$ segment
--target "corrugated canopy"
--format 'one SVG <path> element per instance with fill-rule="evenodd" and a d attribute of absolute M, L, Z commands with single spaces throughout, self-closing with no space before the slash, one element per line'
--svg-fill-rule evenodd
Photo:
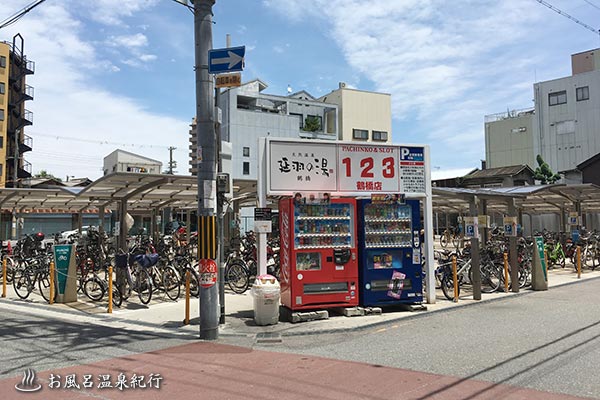
<path fill-rule="evenodd" d="M 582 213 L 595 213 L 600 212 L 600 187 L 593 184 L 578 184 L 574 185 L 555 184 L 547 185 L 483 188 L 432 188 L 433 196 L 433 207 L 435 211 L 442 212 L 468 214 L 469 206 L 475 196 L 481 199 L 486 199 L 488 212 L 507 213 L 509 199 L 514 198 L 515 206 L 523 212 L 529 214 L 558 213 L 562 211 L 576 211 L 576 203 L 580 203 Z"/>

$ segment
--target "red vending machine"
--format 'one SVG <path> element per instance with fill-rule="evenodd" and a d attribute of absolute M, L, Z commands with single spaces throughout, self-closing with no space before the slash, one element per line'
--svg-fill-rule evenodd
<path fill-rule="evenodd" d="M 280 275 L 281 293 L 281 301 L 284 306 L 292 310 L 321 309 L 358 305 L 358 259 L 356 241 L 356 200 L 351 198 L 308 202 L 303 199 L 282 198 L 279 202 L 281 271 Z"/>

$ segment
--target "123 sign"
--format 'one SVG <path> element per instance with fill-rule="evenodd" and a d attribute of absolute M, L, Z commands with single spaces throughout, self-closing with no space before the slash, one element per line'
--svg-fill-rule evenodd
<path fill-rule="evenodd" d="M 363 192 L 367 193 L 380 192 L 391 192 L 395 193 L 399 192 L 399 168 L 398 163 L 399 155 L 398 148 L 390 146 L 341 144 L 339 147 L 338 168 L 339 192 Z"/>

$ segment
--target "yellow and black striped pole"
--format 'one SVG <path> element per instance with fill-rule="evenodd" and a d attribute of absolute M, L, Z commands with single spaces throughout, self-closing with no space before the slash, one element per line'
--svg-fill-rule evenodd
<path fill-rule="evenodd" d="M 199 216 L 198 221 L 198 259 L 216 259 L 217 247 L 216 222 L 216 216 Z"/>

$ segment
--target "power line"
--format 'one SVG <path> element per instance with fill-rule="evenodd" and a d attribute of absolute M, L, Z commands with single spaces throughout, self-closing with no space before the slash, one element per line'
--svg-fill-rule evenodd
<path fill-rule="evenodd" d="M 595 8 L 600 10 L 600 7 L 588 0 L 584 0 L 586 3 L 594 7 Z"/>
<path fill-rule="evenodd" d="M 130 143 L 113 142 L 109 141 L 101 140 L 86 139 L 75 137 L 65 136 L 50 134 L 39 133 L 29 130 L 28 134 L 30 133 L 34 139 L 37 137 L 41 137 L 52 138 L 57 140 L 61 140 L 74 141 L 94 144 L 103 145 L 110 145 L 126 147 L 146 148 L 159 149 L 164 149 L 169 150 L 170 145 L 154 145 L 150 144 Z M 178 150 L 183 152 L 186 150 Z"/>
<path fill-rule="evenodd" d="M 596 34 L 600 35 L 600 30 L 597 30 L 590 26 L 582 22 L 552 5 L 543 0 L 535 0 L 539 3 L 549 8 L 555 12 L 570 19 L 571 20 Z"/>
<path fill-rule="evenodd" d="M 32 10 L 39 5 L 46 1 L 47 0 L 36 0 L 30 4 L 9 17 L 0 23 L 0 29 L 1 29 L 12 24 L 16 22 L 26 14 Z"/>

